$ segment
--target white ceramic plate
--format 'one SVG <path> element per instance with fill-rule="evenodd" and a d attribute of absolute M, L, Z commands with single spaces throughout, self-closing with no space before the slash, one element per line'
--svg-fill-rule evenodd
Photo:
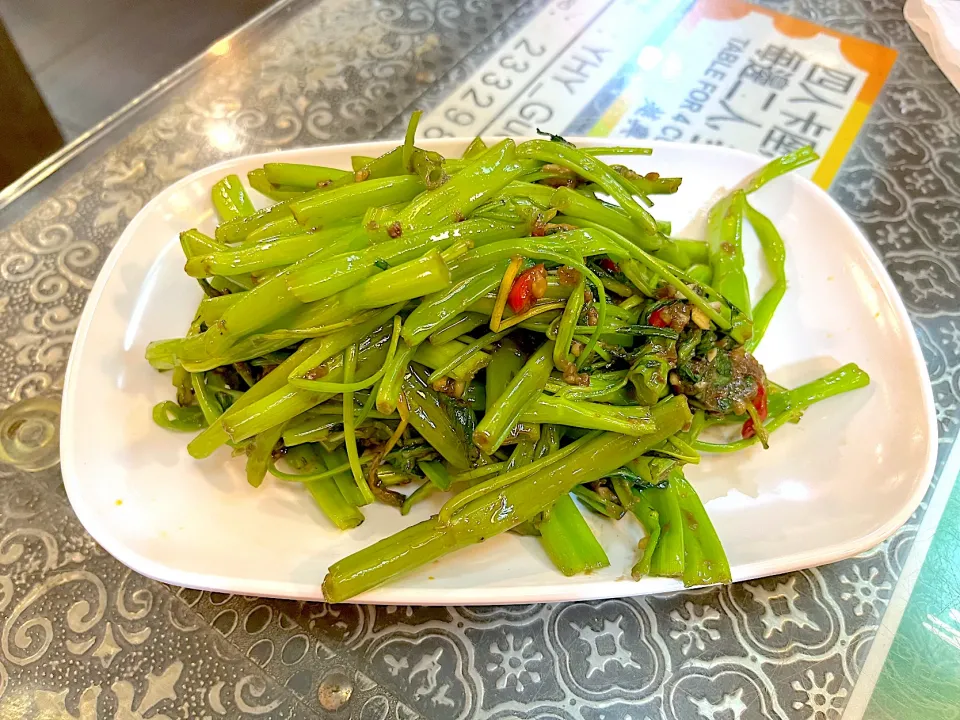
<path fill-rule="evenodd" d="M 82 524 L 105 549 L 139 573 L 176 585 L 243 594 L 321 600 L 321 580 L 332 562 L 436 511 L 425 503 L 406 519 L 387 506 L 364 508 L 368 521 L 346 534 L 335 530 L 296 484 L 267 481 L 258 491 L 245 483 L 243 463 L 224 448 L 202 462 L 191 459 L 184 448 L 189 436 L 160 429 L 151 420 L 151 406 L 173 396 L 169 374 L 156 373 L 143 358 L 148 341 L 184 334 L 200 298 L 200 288 L 184 274 L 178 232 L 191 227 L 213 232 L 209 187 L 227 173 L 244 173 L 269 161 L 307 162 L 348 168 L 351 154 L 378 156 L 396 143 L 375 143 L 280 152 L 230 161 L 193 174 L 160 193 L 130 223 L 105 264 L 81 319 L 67 372 L 62 421 L 62 468 L 67 494 Z M 871 373 L 871 387 L 815 405 L 798 424 L 776 432 L 769 452 L 756 447 L 738 454 L 708 457 L 688 471 L 726 547 L 735 581 L 837 561 L 881 542 L 906 520 L 918 504 L 933 474 L 937 428 L 929 379 L 912 326 L 891 281 L 862 234 L 827 195 L 804 178 L 787 175 L 752 196 L 757 208 L 775 221 L 787 244 L 790 288 L 758 354 L 772 378 L 791 387 L 853 360 Z M 359 602 L 426 605 L 549 602 L 645 594 L 679 589 L 679 582 L 667 579 L 629 580 L 640 527 L 629 517 L 616 524 L 590 519 L 612 562 L 608 570 L 568 579 L 553 568 L 535 540 L 507 534 L 460 552 L 355 599 Z M 635 169 L 684 178 L 679 194 L 656 198 L 655 216 L 673 221 L 675 236 L 701 237 L 704 211 L 722 188 L 731 187 L 764 162 L 761 158 L 724 148 L 656 143 L 653 156 L 625 158 Z M 468 141 L 455 139 L 423 143 L 443 154 L 457 155 Z M 751 276 L 762 278 L 753 237 L 747 244 Z M 597 140 L 576 140 L 586 147 Z"/>

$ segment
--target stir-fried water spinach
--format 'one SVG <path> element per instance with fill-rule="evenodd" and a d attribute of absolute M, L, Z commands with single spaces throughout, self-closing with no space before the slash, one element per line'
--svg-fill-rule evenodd
<path fill-rule="evenodd" d="M 277 203 L 257 211 L 237 175 L 216 183 L 211 199 L 221 222 L 212 238 L 192 228 L 181 235 L 187 275 L 196 278 L 205 293 L 185 337 L 152 342 L 145 355 L 154 368 L 170 371 L 177 398 L 157 405 L 152 416 L 162 428 L 197 433 L 187 446 L 193 457 L 204 458 L 225 444 L 246 457 L 247 480 L 256 488 L 267 478 L 301 484 L 334 526 L 345 531 L 362 523 L 366 504 L 384 502 L 403 514 L 433 495 L 447 498 L 434 515 L 331 565 L 322 589 L 330 602 L 347 599 L 455 550 L 507 531 L 536 537 L 549 559 L 567 576 L 610 565 L 584 514 L 619 522 L 639 522 L 645 532 L 631 574 L 677 577 L 688 585 L 730 582 L 730 569 L 719 538 L 683 470 L 706 452 L 730 452 L 758 442 L 767 447 L 772 433 L 821 399 L 867 385 L 868 376 L 853 364 L 791 391 L 774 383 L 752 355 L 786 289 L 784 244 L 771 221 L 751 206 L 749 195 L 768 181 L 817 158 L 808 147 L 774 161 L 744 181 L 710 210 L 704 241 L 669 238 L 669 225 L 652 217 L 650 195 L 678 192 L 682 179 L 639 173 L 603 158 L 651 152 L 642 148 L 577 148 L 557 136 L 526 141 L 472 142 L 461 158 L 448 158 L 415 145 L 416 113 L 403 144 L 379 158 L 355 157 L 352 170 L 272 162 L 248 174 L 249 185 Z M 756 304 L 751 303 L 742 251 L 744 221 L 756 230 L 774 283 Z M 700 433 L 710 425 L 738 423 L 742 438 L 728 443 L 706 442 Z"/>

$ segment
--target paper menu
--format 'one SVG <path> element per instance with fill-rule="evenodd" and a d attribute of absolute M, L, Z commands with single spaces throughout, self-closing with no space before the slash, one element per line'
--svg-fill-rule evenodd
<path fill-rule="evenodd" d="M 805 170 L 820 186 L 828 187 L 896 58 L 894 50 L 736 0 L 606 0 L 554 0 L 489 58 L 462 85 L 424 118 L 421 127 L 427 137 L 466 135 L 533 135 L 538 127 L 556 133 L 722 144 L 770 156 L 780 155 L 807 143 L 815 146 L 823 159 Z"/>

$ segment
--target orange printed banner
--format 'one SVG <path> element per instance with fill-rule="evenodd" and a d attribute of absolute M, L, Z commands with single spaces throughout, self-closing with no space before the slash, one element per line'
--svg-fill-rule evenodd
<path fill-rule="evenodd" d="M 621 76 L 621 90 L 589 131 L 591 135 L 662 139 L 729 146 L 776 157 L 804 145 L 814 145 L 822 159 L 805 171 L 821 187 L 829 186 L 897 58 L 894 50 L 758 6 L 733 0 L 699 0 L 673 29 L 661 34 L 659 42 L 646 44 L 637 53 L 634 72 Z"/>

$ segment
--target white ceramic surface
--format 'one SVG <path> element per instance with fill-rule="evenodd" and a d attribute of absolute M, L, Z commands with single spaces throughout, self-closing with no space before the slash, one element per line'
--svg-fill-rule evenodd
<path fill-rule="evenodd" d="M 62 416 L 62 470 L 68 496 L 82 524 L 105 549 L 139 573 L 173 584 L 233 593 L 321 600 L 321 580 L 331 562 L 432 513 L 437 506 L 424 503 L 407 519 L 385 505 L 364 509 L 368 521 L 349 533 L 335 530 L 296 484 L 267 481 L 256 491 L 244 481 L 243 462 L 224 448 L 202 462 L 191 459 L 184 448 L 189 436 L 159 429 L 151 420 L 151 406 L 173 396 L 169 375 L 155 372 L 142 357 L 149 340 L 183 335 L 201 296 L 197 284 L 183 273 L 178 233 L 190 226 L 213 232 L 209 187 L 227 172 L 243 174 L 267 161 L 307 162 L 348 168 L 351 154 L 378 155 L 396 143 L 374 143 L 280 152 L 229 161 L 191 175 L 162 192 L 129 224 L 100 274 L 79 325 L 67 373 Z M 936 422 L 929 379 L 912 326 L 891 281 L 859 230 L 824 192 L 804 179 L 788 175 L 753 195 L 753 203 L 776 223 L 787 244 L 790 288 L 758 354 L 772 378 L 788 387 L 807 381 L 852 360 L 872 376 L 871 387 L 818 404 L 800 422 L 775 433 L 770 451 L 754 447 L 742 453 L 708 457 L 687 473 L 700 494 L 726 548 L 735 581 L 836 561 L 879 543 L 907 519 L 921 499 L 933 472 L 936 453 Z M 548 602 L 644 594 L 679 589 L 679 582 L 667 579 L 629 580 L 640 529 L 629 516 L 617 524 L 590 519 L 613 564 L 607 570 L 569 579 L 554 570 L 535 539 L 504 535 L 441 560 L 355 601 L 413 605 Z M 655 143 L 653 157 L 617 158 L 637 169 L 684 178 L 679 194 L 656 198 L 655 217 L 673 221 L 675 236 L 701 237 L 704 210 L 724 187 L 732 187 L 764 160 L 725 148 Z M 445 154 L 456 154 L 468 141 L 454 138 L 421 143 Z M 748 270 L 763 283 L 755 239 L 747 234 Z"/>

